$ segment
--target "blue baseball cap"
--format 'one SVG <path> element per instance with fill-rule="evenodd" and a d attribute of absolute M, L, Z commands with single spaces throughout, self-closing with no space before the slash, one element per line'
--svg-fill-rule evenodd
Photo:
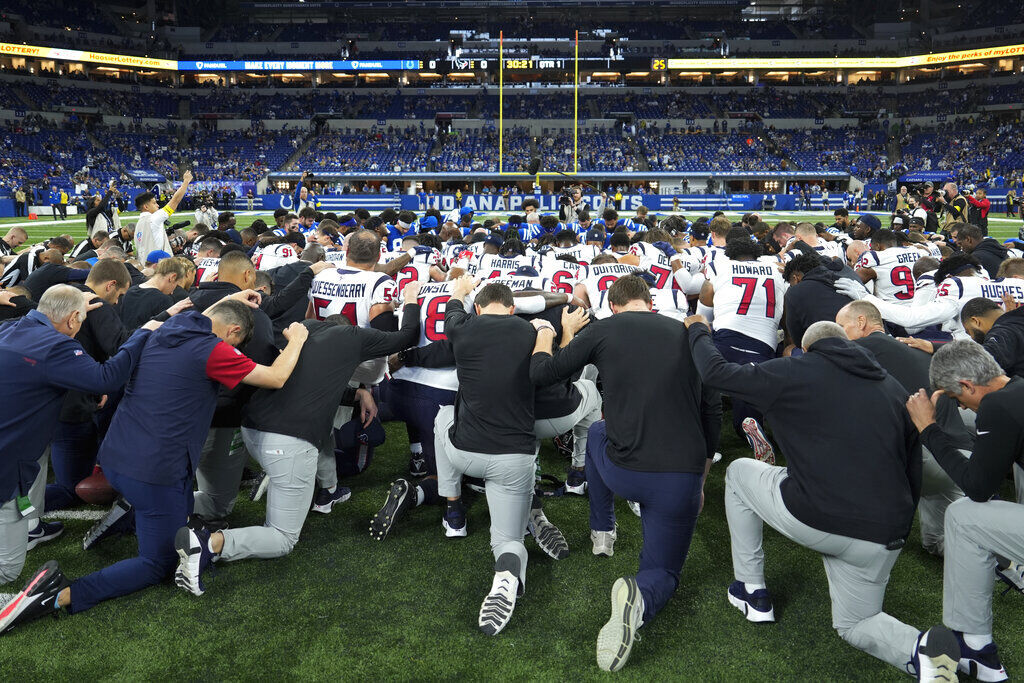
<path fill-rule="evenodd" d="M 499 235 L 493 234 L 489 234 L 484 240 L 484 244 L 495 246 L 499 248 L 504 244 L 504 240 Z"/>
<path fill-rule="evenodd" d="M 519 276 L 537 277 L 539 274 L 537 270 L 531 266 L 526 265 L 518 267 L 514 274 L 514 275 Z"/>
<path fill-rule="evenodd" d="M 163 250 L 155 250 L 148 253 L 147 258 L 147 264 L 153 264 L 157 263 L 161 260 L 172 257 L 171 254 Z"/>
<path fill-rule="evenodd" d="M 593 228 L 588 230 L 586 234 L 586 242 L 604 242 L 605 238 L 605 234 L 601 229 Z"/>
<path fill-rule="evenodd" d="M 858 216 L 858 221 L 869 227 L 870 231 L 870 235 L 881 229 L 881 223 L 878 217 L 872 214 L 862 214 Z"/>
<path fill-rule="evenodd" d="M 420 220 L 419 224 L 420 230 L 436 229 L 438 224 L 437 217 L 430 215 L 432 216 L 427 216 Z"/>
<path fill-rule="evenodd" d="M 473 209 L 467 206 L 465 206 L 460 209 L 460 216 L 470 215 L 474 213 Z"/>

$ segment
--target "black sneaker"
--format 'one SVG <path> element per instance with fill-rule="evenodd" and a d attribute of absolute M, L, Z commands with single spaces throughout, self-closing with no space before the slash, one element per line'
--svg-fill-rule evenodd
<path fill-rule="evenodd" d="M 511 618 L 520 589 L 519 573 L 521 565 L 518 557 L 511 553 L 505 553 L 498 558 L 495 565 L 495 572 L 490 591 L 482 603 L 478 618 L 478 627 L 487 635 L 497 635 L 507 626 Z"/>
<path fill-rule="evenodd" d="M 742 581 L 734 581 L 729 587 L 727 593 L 729 602 L 743 613 L 748 621 L 758 623 L 775 622 L 774 611 L 770 594 L 767 589 L 758 589 L 748 593 Z"/>
<path fill-rule="evenodd" d="M 193 513 L 189 519 L 189 524 L 196 528 L 203 528 L 209 533 L 220 531 L 230 528 L 229 522 L 223 518 L 216 519 L 212 518 L 207 518 L 202 515 Z"/>
<path fill-rule="evenodd" d="M 953 633 L 946 626 L 939 625 L 919 634 L 907 670 L 920 681 L 929 681 L 945 683 L 955 683 L 958 679 L 956 672 L 960 649 Z"/>
<path fill-rule="evenodd" d="M 347 501 L 351 496 L 351 491 L 348 487 L 337 486 L 335 491 L 332 493 L 326 488 L 319 488 L 313 500 L 312 510 L 318 512 L 325 514 L 329 514 L 335 504 Z"/>
<path fill-rule="evenodd" d="M 40 520 L 38 525 L 28 533 L 28 538 L 26 550 L 30 551 L 40 544 L 53 540 L 60 536 L 64 530 L 64 525 L 60 522 L 47 522 Z"/>
<path fill-rule="evenodd" d="M 997 646 L 992 642 L 978 650 L 968 647 L 964 640 L 962 632 L 953 631 L 952 633 L 959 646 L 959 658 L 958 667 L 960 671 L 968 674 L 979 681 L 988 682 L 995 682 L 1008 680 L 1008 675 L 999 658 Z"/>
<path fill-rule="evenodd" d="M 210 530 L 200 526 L 182 526 L 175 535 L 175 548 L 180 560 L 175 573 L 175 585 L 195 595 L 200 596 L 206 591 L 201 576 L 213 560 L 213 555 L 209 548 Z"/>
<path fill-rule="evenodd" d="M 87 550 L 106 539 L 132 532 L 134 525 L 134 512 L 132 507 L 123 497 L 119 497 L 114 503 L 110 511 L 102 518 L 93 525 L 84 537 L 82 543 L 83 549 Z"/>
<path fill-rule="evenodd" d="M 582 496 L 586 494 L 587 483 L 585 469 L 569 468 L 565 485 L 565 493 L 578 495 Z"/>
<path fill-rule="evenodd" d="M 449 503 L 445 511 L 442 521 L 442 525 L 445 530 L 445 535 L 450 538 L 467 536 L 467 525 L 465 509 L 461 503 L 454 505 Z"/>
<path fill-rule="evenodd" d="M 422 478 L 428 476 L 426 460 L 422 453 L 410 453 L 409 468 L 409 473 L 412 478 Z"/>
<path fill-rule="evenodd" d="M 384 504 L 371 520 L 369 529 L 371 538 L 380 541 L 385 538 L 398 518 L 415 505 L 415 496 L 413 488 L 406 479 L 400 478 L 392 483 Z"/>
<path fill-rule="evenodd" d="M 22 591 L 0 610 L 0 635 L 18 626 L 48 615 L 56 616 L 58 611 L 57 598 L 60 592 L 72 584 L 61 571 L 56 560 L 51 560 L 44 564 L 29 580 Z"/>

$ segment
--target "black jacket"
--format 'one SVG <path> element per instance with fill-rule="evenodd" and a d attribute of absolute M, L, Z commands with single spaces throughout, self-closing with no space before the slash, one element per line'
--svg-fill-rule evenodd
<path fill-rule="evenodd" d="M 705 384 L 749 403 L 763 412 L 786 458 L 788 475 L 781 485 L 781 497 L 788 511 L 803 523 L 821 531 L 900 548 L 909 534 L 920 492 L 922 464 L 918 433 L 905 408 L 907 390 L 878 364 L 870 353 L 849 340 L 830 338 L 817 341 L 808 352 L 798 357 L 773 359 L 759 364 L 734 364 L 725 361 L 715 347 L 707 326 L 695 325 L 689 329 L 689 341 L 694 363 Z M 855 407 L 857 420 L 849 419 L 848 408 Z"/>
<path fill-rule="evenodd" d="M 283 330 L 293 322 L 304 321 L 308 305 L 308 294 L 314 276 L 309 263 L 304 261 L 298 261 L 268 271 L 273 280 L 273 294 L 262 302 L 261 307 L 271 320 L 275 337 L 275 343 L 280 347 L 286 346 L 286 341 L 283 336 Z"/>
<path fill-rule="evenodd" d="M 805 331 L 812 324 L 823 320 L 834 321 L 839 310 L 850 302 L 849 298 L 834 289 L 835 280 L 845 276 L 844 271 L 845 264 L 826 259 L 817 267 L 806 273 L 801 281 L 787 290 L 784 299 L 784 308 L 785 328 L 793 342 L 799 346 Z"/>
<path fill-rule="evenodd" d="M 1024 376 L 1024 307 L 1005 313 L 999 317 L 985 336 L 984 345 L 1007 374 L 1011 376 Z"/>
<path fill-rule="evenodd" d="M 996 279 L 999 268 L 1003 261 L 1007 259 L 1008 253 L 1007 249 L 995 239 L 990 237 L 986 237 L 972 250 L 971 255 L 978 259 L 987 272 L 990 278 Z"/>
<path fill-rule="evenodd" d="M 271 365 L 279 353 L 274 343 L 273 328 L 269 317 L 260 309 L 255 309 L 253 335 L 247 344 L 239 349 L 247 356 L 258 364 Z M 211 427 L 238 427 L 241 423 L 241 408 L 256 389 L 240 383 L 235 389 L 221 388 Z M 189 297 L 197 311 L 202 312 L 218 301 L 241 290 L 233 283 L 216 281 L 204 283 L 191 291 Z"/>

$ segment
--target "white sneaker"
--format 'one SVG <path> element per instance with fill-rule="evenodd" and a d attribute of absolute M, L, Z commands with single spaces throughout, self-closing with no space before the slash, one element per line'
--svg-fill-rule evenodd
<path fill-rule="evenodd" d="M 609 620 L 601 629 L 598 635 L 596 647 L 597 664 L 603 671 L 617 671 L 626 664 L 634 642 L 639 639 L 636 632 L 643 624 L 642 618 L 644 605 L 636 580 L 632 577 L 618 578 L 614 583 L 611 592 L 611 615 Z"/>
<path fill-rule="evenodd" d="M 599 531 L 591 530 L 591 538 L 593 546 L 593 554 L 597 556 L 612 557 L 614 543 L 617 537 L 617 533 L 615 530 L 609 531 Z"/>
<path fill-rule="evenodd" d="M 930 681 L 948 683 L 954 683 L 958 680 L 957 669 L 961 653 L 959 644 L 955 636 L 947 627 L 941 625 L 933 627 L 918 636 L 911 664 L 915 667 L 918 681 Z"/>
<path fill-rule="evenodd" d="M 642 516 L 641 513 L 640 503 L 635 501 L 627 501 L 628 507 L 633 514 L 639 518 Z"/>
<path fill-rule="evenodd" d="M 501 632 L 507 625 L 511 619 L 519 589 L 519 572 L 520 562 L 517 556 L 507 553 L 498 558 L 495 567 L 495 573 L 490 591 L 482 603 L 478 619 L 478 626 L 486 635 L 495 635 Z"/>

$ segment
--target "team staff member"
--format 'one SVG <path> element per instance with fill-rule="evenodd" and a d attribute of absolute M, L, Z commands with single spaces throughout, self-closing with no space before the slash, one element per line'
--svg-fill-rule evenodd
<path fill-rule="evenodd" d="M 166 233 L 165 224 L 177 208 L 187 192 L 190 183 L 193 177 L 191 171 L 187 170 L 183 175 L 183 182 L 163 208 L 159 207 L 156 196 L 149 192 L 142 193 L 135 198 L 136 207 L 141 212 L 135 227 L 135 256 L 140 263 L 146 263 L 150 251 L 161 250 L 173 255 L 174 251 Z"/>
<path fill-rule="evenodd" d="M 0 550 L 0 584 L 15 580 L 24 565 L 29 523 L 41 510 L 31 510 L 26 504 L 29 491 L 37 477 L 46 478 L 45 451 L 60 413 L 64 397 L 69 389 L 99 394 L 115 391 L 127 381 L 141 354 L 149 330 L 136 334 L 106 363 L 96 363 L 74 339 L 90 311 L 97 306 L 89 305 L 83 293 L 68 285 L 58 285 L 45 292 L 36 308 L 19 320 L 0 327 L 0 373 L 4 378 L 4 391 L 0 393 Z M 4 629 L 11 611 L 21 613 L 22 608 L 16 605 L 0 613 L 0 633 Z"/>
<path fill-rule="evenodd" d="M 13 609 L 5 609 L 0 619 L 0 632 L 63 607 L 72 613 L 83 611 L 105 600 L 135 592 L 169 577 L 176 564 L 175 534 L 191 513 L 193 478 L 206 432 L 217 401 L 218 385 L 233 387 L 242 382 L 258 387 L 281 388 L 291 374 L 307 335 L 307 329 L 296 323 L 286 332 L 289 342 L 272 366 L 258 365 L 237 350 L 252 332 L 253 320 L 249 300 L 257 297 L 250 289 L 201 313 L 192 310 L 173 317 L 149 338 L 98 454 L 108 480 L 134 508 L 139 555 L 70 582 L 54 560 L 46 563 L 29 581 Z M 188 413 L 180 419 L 167 420 L 167 406 L 189 406 Z"/>
<path fill-rule="evenodd" d="M 310 332 L 293 373 L 281 389 L 259 389 L 245 407 L 242 432 L 248 450 L 257 459 L 270 480 L 265 525 L 211 532 L 205 528 L 180 528 L 175 541 L 180 560 L 175 580 L 179 586 L 197 595 L 203 594 L 202 573 L 213 559 L 229 561 L 250 558 L 273 558 L 288 554 L 297 542 L 313 498 L 319 451 L 334 449 L 332 425 L 337 407 L 342 402 L 352 405 L 354 395 L 362 409 L 364 428 L 376 411 L 370 392 L 364 389 L 353 391 L 348 388 L 348 381 L 358 364 L 368 359 L 390 355 L 415 344 L 419 330 L 418 283 L 414 281 L 403 289 L 404 308 L 402 328 L 394 333 L 352 326 L 344 316 L 332 316 L 326 321 L 308 320 L 301 324 Z"/>
<path fill-rule="evenodd" d="M 540 386 L 566 380 L 591 362 L 596 366 L 604 388 L 606 421 L 596 422 L 590 429 L 586 457 L 586 471 L 590 500 L 590 523 L 594 554 L 611 555 L 615 537 L 614 494 L 641 503 L 644 544 L 637 576 L 617 579 L 612 588 L 612 617 L 597 636 L 597 661 L 602 670 L 615 671 L 626 664 L 638 628 L 649 621 L 661 610 L 675 591 L 701 506 L 703 477 L 710 462 L 700 381 L 686 347 L 688 333 L 678 321 L 653 313 L 649 287 L 643 279 L 632 275 L 619 278 L 607 292 L 613 315 L 588 326 L 552 357 L 554 330 L 551 324 L 535 320 L 538 330 L 529 377 Z M 662 366 L 642 382 L 625 358 L 658 358 Z"/>
<path fill-rule="evenodd" d="M 945 520 L 946 543 L 944 565 L 943 622 L 954 631 L 961 648 L 960 669 L 983 681 L 999 681 L 1008 679 L 992 637 L 992 572 L 1001 558 L 1024 559 L 1024 505 L 1002 500 L 993 500 L 1013 465 L 1024 465 L 1024 420 L 1020 407 L 1024 398 L 1024 379 L 1008 377 L 985 349 L 968 339 L 949 343 L 934 354 L 930 369 L 931 384 L 938 390 L 930 397 L 923 389 L 910 397 L 906 405 L 924 443 L 942 467 L 967 495 L 947 508 Z M 964 407 L 977 413 L 977 439 L 970 457 L 963 456 L 956 439 L 935 422 L 935 403 L 942 394 L 952 397 Z"/>
<path fill-rule="evenodd" d="M 529 376 L 529 358 L 535 335 L 529 323 L 515 316 L 513 292 L 504 284 L 490 283 L 474 295 L 475 317 L 465 311 L 464 300 L 479 282 L 465 275 L 456 280 L 446 307 L 444 333 L 452 345 L 459 384 L 455 406 L 442 406 L 436 415 L 434 433 L 439 495 L 448 498 L 443 523 L 447 536 L 466 536 L 466 521 L 461 499 L 461 479 L 463 475 L 486 479 L 486 498 L 491 518 L 491 548 L 496 561 L 492 587 L 482 604 L 477 624 L 485 634 L 496 635 L 509 623 L 517 597 L 524 592 L 527 554 L 523 541 L 533 496 L 536 448 L 534 433 L 534 389 Z"/>
<path fill-rule="evenodd" d="M 761 410 L 787 458 L 787 467 L 779 467 L 743 457 L 732 462 L 726 472 L 725 497 L 735 579 L 726 596 L 751 622 L 771 622 L 776 619 L 764 576 L 763 529 L 765 522 L 793 541 L 822 554 L 832 600 L 833 626 L 846 642 L 904 671 L 908 661 L 912 662 L 922 680 L 938 666 L 954 666 L 960 655 L 953 633 L 939 625 L 924 634 L 881 611 L 889 574 L 910 531 L 920 490 L 921 474 L 920 444 L 908 414 L 902 409 L 906 390 L 863 349 L 847 340 L 841 326 L 826 320 L 811 325 L 803 335 L 803 355 L 747 365 L 726 362 L 715 347 L 705 320 L 699 315 L 686 318 L 694 361 L 705 383 L 724 392 L 734 392 Z M 859 408 L 856 422 L 840 416 L 829 420 L 829 411 L 809 397 L 835 394 Z"/>

